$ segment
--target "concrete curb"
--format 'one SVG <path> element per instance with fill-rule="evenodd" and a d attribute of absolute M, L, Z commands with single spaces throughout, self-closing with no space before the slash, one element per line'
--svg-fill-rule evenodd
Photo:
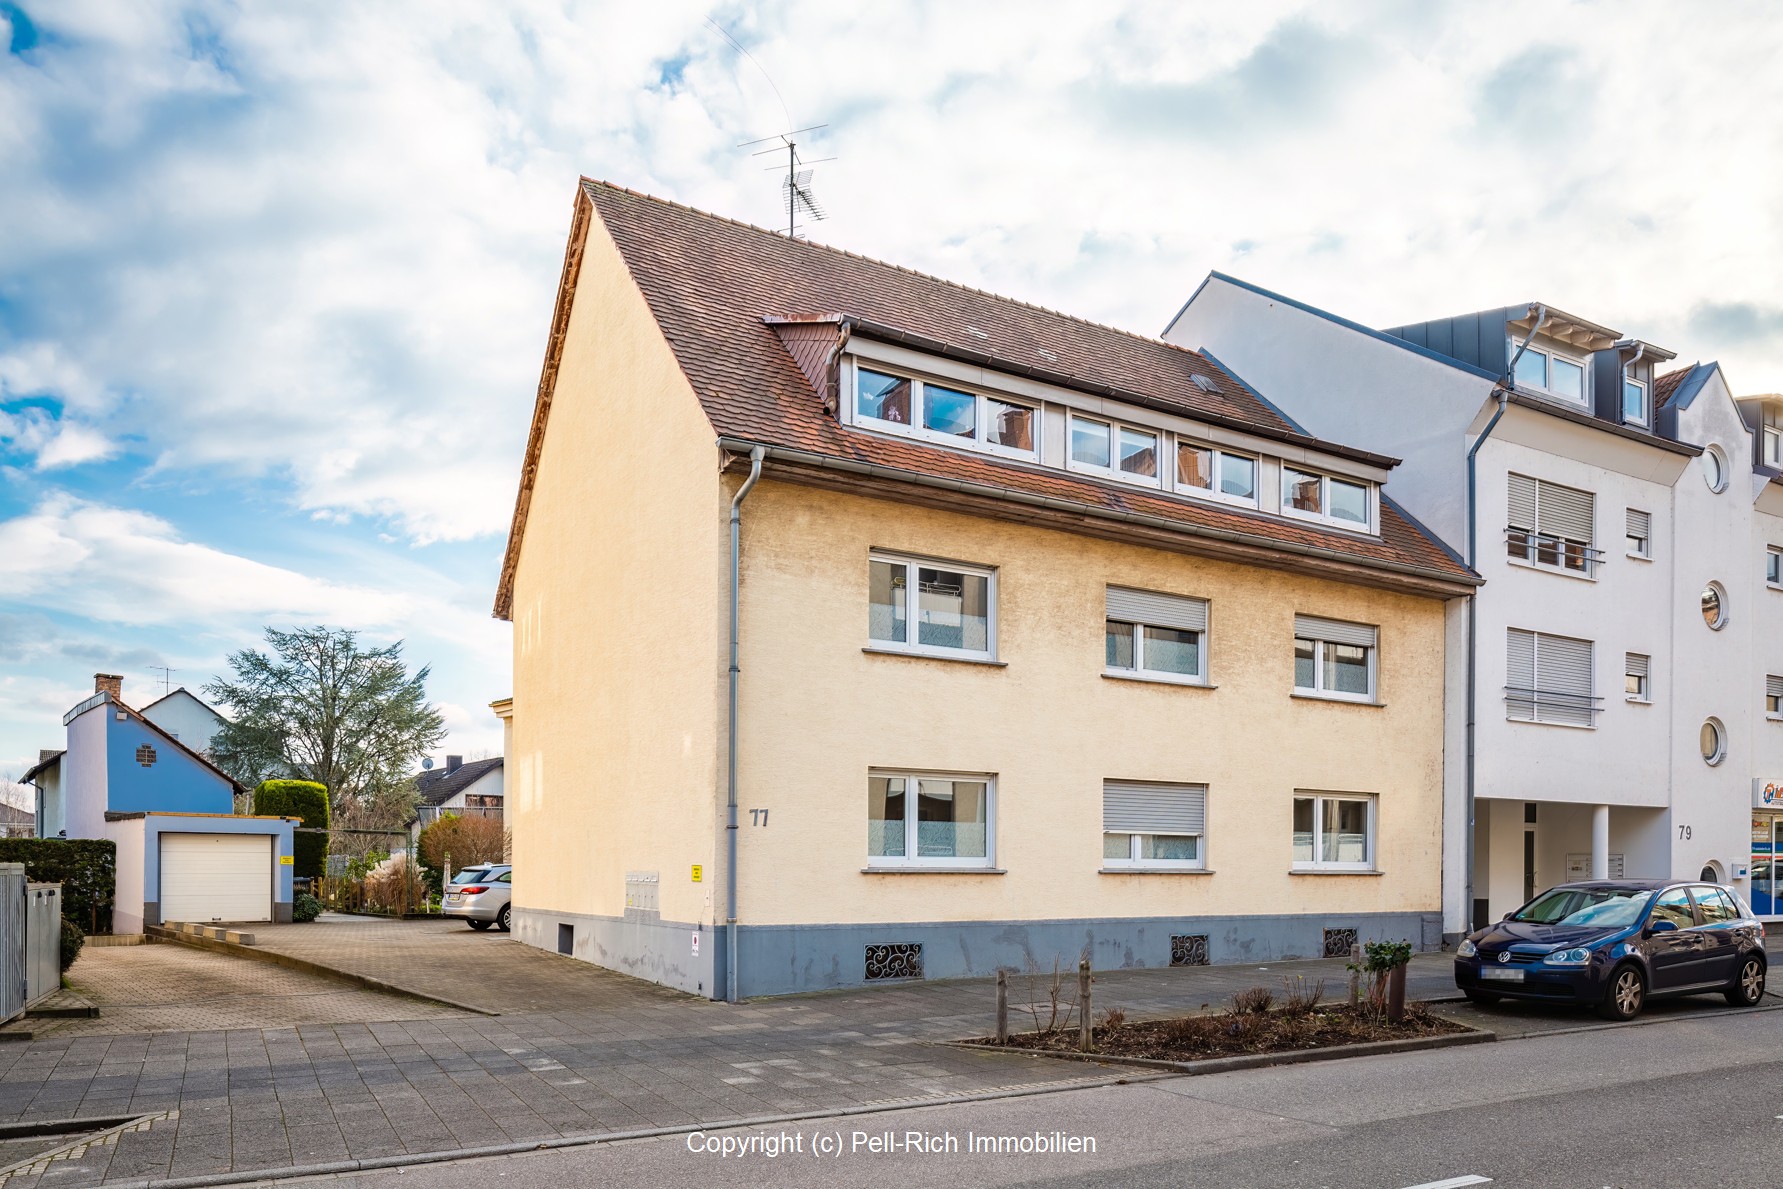
<path fill-rule="evenodd" d="M 1065 1059 L 1098 1064 L 1115 1064 L 1167 1071 L 1184 1076 L 1197 1076 L 1239 1070 L 1427 1050 L 1494 1042 L 1500 1038 L 1493 1032 L 1471 1029 L 1467 1032 L 1386 1041 L 1366 1042 L 1320 1048 L 1240 1055 L 1181 1062 L 1103 1054 L 1017 1048 L 972 1042 L 946 1042 L 952 1047 L 981 1051 Z"/>
<path fill-rule="evenodd" d="M 786 1123 L 1009 1099 L 1107 1086 L 1164 1080 L 1166 1074 L 1090 1078 L 942 1097 L 901 1099 L 793 1113 L 737 1118 L 704 1123 L 604 1133 L 590 1133 L 469 1148 L 175 1178 L 106 1182 L 105 1189 L 201 1189 L 212 1186 L 251 1184 L 526 1153 L 748 1127 L 774 1126 Z"/>
<path fill-rule="evenodd" d="M 349 983 L 363 988 L 424 1001 L 483 1016 L 500 1016 L 500 1012 L 453 1000 L 302 958 L 257 946 L 249 947 L 150 926 L 146 931 L 152 940 L 173 943 L 268 963 Z"/>

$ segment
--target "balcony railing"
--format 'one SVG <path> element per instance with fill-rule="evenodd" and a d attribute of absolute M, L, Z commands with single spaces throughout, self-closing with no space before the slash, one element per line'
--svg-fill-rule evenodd
<path fill-rule="evenodd" d="M 1506 686 L 1505 691 L 1509 717 L 1514 720 L 1582 726 L 1594 726 L 1596 714 L 1601 710 L 1602 697 L 1598 696 L 1520 687 Z"/>
<path fill-rule="evenodd" d="M 1525 561 L 1592 577 L 1605 557 L 1603 552 L 1583 542 L 1509 526 L 1506 530 L 1507 555 L 1510 559 Z"/>
<path fill-rule="evenodd" d="M 441 816 L 449 814 L 461 817 L 477 817 L 503 820 L 504 810 L 501 805 L 493 806 L 440 807 L 434 806 L 421 806 L 417 808 L 417 818 L 421 827 L 425 828 L 438 820 Z"/>

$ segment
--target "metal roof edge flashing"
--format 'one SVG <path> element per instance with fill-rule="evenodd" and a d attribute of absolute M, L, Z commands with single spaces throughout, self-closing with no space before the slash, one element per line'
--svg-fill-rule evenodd
<path fill-rule="evenodd" d="M 1473 573 L 1454 575 L 1406 563 L 1358 556 L 1331 549 L 1207 527 L 1133 511 L 1113 509 L 1056 497 L 1036 495 L 998 486 L 845 459 L 794 448 L 775 446 L 732 437 L 719 437 L 716 445 L 726 453 L 745 456 L 759 447 L 765 451 L 765 458 L 974 495 L 1067 513 L 1076 516 L 1129 523 L 1187 537 L 1195 537 L 1396 574 L 1455 587 L 1483 586 L 1484 579 Z"/>

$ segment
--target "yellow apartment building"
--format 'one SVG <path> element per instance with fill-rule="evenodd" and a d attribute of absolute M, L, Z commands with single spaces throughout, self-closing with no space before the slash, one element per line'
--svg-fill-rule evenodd
<path fill-rule="evenodd" d="M 513 835 L 515 933 L 522 941 L 717 999 L 1071 964 L 1086 952 L 1097 969 L 1254 961 L 1343 952 L 1358 938 L 1440 944 L 1446 633 L 1478 580 L 1380 491 L 1396 460 L 1307 436 L 1215 358 L 584 179 L 574 216 L 495 612 L 515 625 L 508 812 Z"/>

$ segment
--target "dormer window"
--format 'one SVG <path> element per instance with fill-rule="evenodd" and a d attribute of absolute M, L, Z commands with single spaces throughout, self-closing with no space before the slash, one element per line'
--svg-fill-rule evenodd
<path fill-rule="evenodd" d="M 1101 473 L 1113 477 L 1154 486 L 1158 485 L 1158 462 L 1160 435 L 1156 432 L 1077 415 L 1070 417 L 1069 469 Z"/>
<path fill-rule="evenodd" d="M 1037 410 L 1029 405 L 857 366 L 855 370 L 856 420 L 863 425 L 950 444 L 970 444 L 989 452 L 1035 460 Z"/>
<path fill-rule="evenodd" d="M 1624 422 L 1638 424 L 1644 426 L 1649 424 L 1648 399 L 1648 389 L 1645 383 L 1625 376 L 1623 380 L 1622 413 Z"/>
<path fill-rule="evenodd" d="M 1257 462 L 1255 458 L 1185 441 L 1179 441 L 1177 447 L 1177 489 L 1188 493 L 1206 495 L 1249 506 L 1255 506 L 1257 501 Z"/>
<path fill-rule="evenodd" d="M 1516 360 L 1514 382 L 1521 389 L 1531 389 L 1579 405 L 1585 404 L 1585 362 L 1581 359 L 1569 357 L 1559 352 L 1530 345 Z M 1514 353 L 1519 345 L 1512 338 L 1510 350 Z"/>
<path fill-rule="evenodd" d="M 1783 427 L 1767 423 L 1761 427 L 1761 460 L 1763 465 L 1775 469 L 1783 470 Z M 1778 415 L 1771 412 L 1766 412 L 1767 419 Z"/>
<path fill-rule="evenodd" d="M 1328 522 L 1343 527 L 1367 529 L 1370 523 L 1370 487 L 1356 482 L 1310 472 L 1284 465 L 1282 469 L 1282 510 L 1285 515 Z"/>

